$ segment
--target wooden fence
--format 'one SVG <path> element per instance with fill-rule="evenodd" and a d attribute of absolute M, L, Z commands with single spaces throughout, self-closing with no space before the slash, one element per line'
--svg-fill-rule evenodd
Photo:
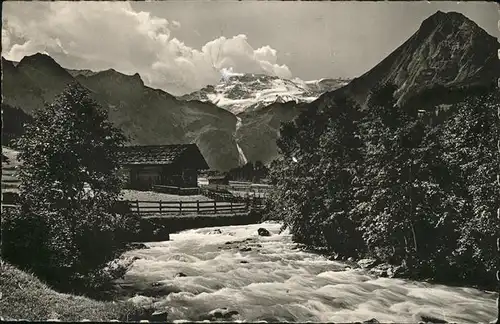
<path fill-rule="evenodd" d="M 247 202 L 217 201 L 144 201 L 137 200 L 133 201 L 123 201 L 123 203 L 128 203 L 128 210 L 133 213 L 144 214 L 159 214 L 174 215 L 197 214 L 235 214 L 248 212 L 252 208 L 261 208 L 261 202 L 257 200 L 251 200 Z M 20 206 L 13 204 L 6 204 L 2 203 L 2 210 L 17 208 Z"/>
<path fill-rule="evenodd" d="M 139 200 L 131 201 L 124 200 L 118 201 L 115 207 L 116 212 L 121 213 L 133 212 L 141 214 L 168 214 L 172 215 L 195 214 L 232 214 L 249 212 L 250 208 L 258 209 L 262 208 L 265 200 L 261 197 L 247 195 L 243 196 L 235 196 L 230 193 L 211 191 L 213 190 L 204 190 L 203 194 L 214 200 L 209 201 L 143 201 Z M 13 208 L 18 208 L 17 200 L 8 199 L 5 195 L 2 200 L 2 210 Z"/>
<path fill-rule="evenodd" d="M 10 209 L 15 209 L 19 208 L 19 206 L 14 204 L 6 204 L 2 203 L 1 208 L 2 212 L 5 211 L 9 210 Z"/>
<path fill-rule="evenodd" d="M 128 200 L 131 212 L 142 214 L 169 214 L 173 215 L 194 214 L 225 214 L 244 213 L 249 211 L 250 207 L 257 208 L 261 207 L 260 201 L 255 200 L 250 200 L 246 202 L 220 201 L 142 201 L 136 200 L 134 201 L 129 201 Z"/>
<path fill-rule="evenodd" d="M 200 189 L 199 187 L 189 188 L 184 188 L 172 186 L 158 185 L 153 185 L 153 191 L 157 192 L 170 194 L 177 195 L 196 195 L 200 194 Z"/>

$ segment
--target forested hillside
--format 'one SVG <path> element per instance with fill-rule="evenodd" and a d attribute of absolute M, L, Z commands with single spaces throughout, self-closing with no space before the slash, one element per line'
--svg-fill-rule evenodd
<path fill-rule="evenodd" d="M 494 274 L 496 267 L 495 241 L 500 227 L 495 208 L 500 204 L 499 186 L 495 184 L 499 163 L 496 144 L 499 134 L 497 111 L 500 107 L 499 94 L 495 91 L 469 91 L 466 99 L 455 104 L 419 110 L 396 106 L 395 86 L 390 84 L 379 87 L 370 93 L 366 110 L 362 109 L 346 97 L 336 96 L 328 103 L 329 109 L 307 111 L 298 120 L 283 125 L 278 145 L 282 157 L 273 164 L 271 174 L 276 189 L 270 202 L 272 214 L 284 221 L 284 226 L 290 229 L 296 241 L 312 246 L 321 246 L 348 257 L 374 257 L 389 263 L 402 265 L 409 277 L 495 287 Z"/>

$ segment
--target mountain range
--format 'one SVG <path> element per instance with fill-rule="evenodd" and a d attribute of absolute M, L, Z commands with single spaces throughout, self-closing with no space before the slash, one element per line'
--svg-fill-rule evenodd
<path fill-rule="evenodd" d="M 220 84 L 207 86 L 200 90 L 180 97 L 180 99 L 187 100 L 191 100 L 208 101 L 237 115 L 252 110 L 257 110 L 275 103 L 296 102 L 294 103 L 311 102 L 318 98 L 322 93 L 335 90 L 347 84 L 350 80 L 338 79 L 325 79 L 309 81 L 281 79 L 280 77 L 258 74 L 235 74 L 222 79 Z"/>
<path fill-rule="evenodd" d="M 239 165 L 241 158 L 234 136 L 237 119 L 233 114 L 210 103 L 196 101 L 187 103 L 163 91 L 145 86 L 138 74 L 130 76 L 118 72 L 112 69 L 95 73 L 69 73 L 49 56 L 40 54 L 25 57 L 16 65 L 2 58 L 3 70 L 3 104 L 19 108 L 27 114 L 32 114 L 33 110 L 43 106 L 45 102 L 50 102 L 71 82 L 76 81 L 88 89 L 95 100 L 108 111 L 110 120 L 124 131 L 131 144 L 151 145 L 156 144 L 196 143 L 211 168 L 225 170 Z"/>
<path fill-rule="evenodd" d="M 361 105 L 365 104 L 371 90 L 381 84 L 392 83 L 398 88 L 396 95 L 400 105 L 412 104 L 419 107 L 443 103 L 472 87 L 490 87 L 495 84 L 500 71 L 500 64 L 497 57 L 498 41 L 465 16 L 456 12 L 444 13 L 439 11 L 422 22 L 417 32 L 372 69 L 352 81 L 332 78 L 315 81 L 286 80 L 271 76 L 248 74 L 235 74 L 212 86 L 208 86 L 193 93 L 177 98 L 164 91 L 145 86 L 138 74 L 126 75 L 111 69 L 106 71 L 74 70 L 63 68 L 49 56 L 40 54 L 25 57 L 18 63 L 2 59 L 3 82 L 2 87 L 2 110 L 10 109 L 8 114 L 4 114 L 4 123 L 8 123 L 13 113 L 31 115 L 36 108 L 43 107 L 44 102 L 50 102 L 68 83 L 76 81 L 88 89 L 95 100 L 107 109 L 111 121 L 123 130 L 130 139 L 130 144 L 157 144 L 196 143 L 211 168 L 224 171 L 250 161 L 260 161 L 268 163 L 278 156 L 276 141 L 281 123 L 292 120 L 305 110 L 315 107 L 331 107 L 332 96 L 349 95 Z"/>
<path fill-rule="evenodd" d="M 237 101 L 251 96 L 256 97 L 274 85 L 277 95 L 271 101 L 272 95 L 262 95 L 263 100 L 254 99 L 252 103 L 239 111 L 228 106 L 219 106 L 202 96 L 210 87 L 201 90 L 196 94 L 201 97 L 197 100 L 194 95 L 177 98 L 163 91 L 145 86 L 139 75 L 126 75 L 111 69 L 98 72 L 86 70 L 65 69 L 48 55 L 38 53 L 24 58 L 19 62 L 13 62 L 2 58 L 3 82 L 3 99 L 2 104 L 6 123 L 11 123 L 15 120 L 28 120 L 35 109 L 42 108 L 45 102 L 50 102 L 70 83 L 76 81 L 88 89 L 95 100 L 107 109 L 110 120 L 124 131 L 131 144 L 145 145 L 187 143 L 196 143 L 212 169 L 225 171 L 251 161 L 269 162 L 278 155 L 275 141 L 279 132 L 280 122 L 291 120 L 299 114 L 299 110 L 289 107 L 293 103 L 310 101 L 315 99 L 326 84 L 338 88 L 342 81 L 326 83 L 322 81 L 311 83 L 315 93 L 307 87 L 306 83 L 299 85 L 291 81 L 267 76 L 249 74 L 230 78 L 226 88 L 218 87 L 225 94 Z M 284 107 L 279 105 L 274 109 L 267 109 L 270 103 L 284 103 L 289 101 Z M 8 140 L 16 136 L 9 129 Z M 245 90 L 237 93 L 235 87 Z M 245 113 L 245 109 L 252 110 L 251 114 Z M 245 157 L 248 149 L 250 157 Z M 261 85 L 264 80 L 268 85 Z"/>

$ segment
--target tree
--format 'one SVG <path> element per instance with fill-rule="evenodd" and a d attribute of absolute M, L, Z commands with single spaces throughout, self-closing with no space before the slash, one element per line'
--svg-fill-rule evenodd
<path fill-rule="evenodd" d="M 417 111 L 415 103 L 398 106 L 394 96 L 396 87 L 390 84 L 374 88 L 364 109 L 359 111 L 345 98 L 324 96 L 320 105 L 312 106 L 295 120 L 283 125 L 277 142 L 281 157 L 271 164 L 271 179 L 275 187 L 269 202 L 270 216 L 277 216 L 291 232 L 295 241 L 311 246 L 325 246 L 341 254 L 375 256 L 383 261 L 406 266 L 406 274 L 415 279 L 434 279 L 444 282 L 479 284 L 490 289 L 495 283 L 493 274 L 497 266 L 496 238 L 499 234 L 500 226 L 495 210 L 500 203 L 500 191 L 496 181 L 498 166 L 497 141 L 500 133 L 496 114 L 499 108 L 499 93 L 469 90 L 462 100 L 449 105 L 424 105 Z"/>
<path fill-rule="evenodd" d="M 469 97 L 465 100 L 452 106 L 453 117 L 447 120 L 444 126 L 443 137 L 445 157 L 449 169 L 453 171 L 454 182 L 460 184 L 460 193 L 469 211 L 456 216 L 453 220 L 457 225 L 459 237 L 454 246 L 453 263 L 459 270 L 461 278 L 481 284 L 493 284 L 493 274 L 497 267 L 495 245 L 495 238 L 500 234 L 500 223 L 496 215 L 496 209 L 500 204 L 500 193 L 496 179 L 499 164 L 497 143 L 500 133 L 496 114 L 499 108 L 499 100 L 498 91 L 488 94 L 480 93 Z"/>
<path fill-rule="evenodd" d="M 493 276 L 486 274 L 494 269 L 495 241 L 499 226 L 494 207 L 499 204 L 498 186 L 493 185 L 498 168 L 498 161 L 495 157 L 495 144 L 498 137 L 498 126 L 494 115 L 498 106 L 498 98 L 491 95 L 472 95 L 465 101 L 451 105 L 447 113 L 450 117 L 439 123 L 432 123 L 431 119 L 408 113 L 407 107 L 391 107 L 391 98 L 383 100 L 377 92 L 379 101 L 369 101 L 373 104 L 362 126 L 365 149 L 365 172 L 366 198 L 358 203 L 358 213 L 364 215 L 361 228 L 369 251 L 386 261 L 406 264 L 414 278 L 431 278 L 448 281 L 466 280 L 471 283 L 487 284 Z"/>
<path fill-rule="evenodd" d="M 359 122 L 361 115 L 358 106 L 346 97 L 339 97 L 334 99 L 332 109 L 325 111 L 328 122 L 324 133 L 320 138 L 319 148 L 320 158 L 315 170 L 315 182 L 321 192 L 318 196 L 322 201 L 322 208 L 325 214 L 321 229 L 328 248 L 344 256 L 359 256 L 365 249 L 358 226 L 361 219 L 353 211 L 355 204 L 357 190 L 360 185 L 360 178 L 363 160 L 361 149 L 362 145 L 359 128 Z"/>
<path fill-rule="evenodd" d="M 380 86 L 373 90 L 368 101 L 368 109 L 360 126 L 362 138 L 364 145 L 364 162 L 362 187 L 356 212 L 362 220 L 360 228 L 369 251 L 385 261 L 401 261 L 399 260 L 390 260 L 401 253 L 395 250 L 407 250 L 410 244 L 417 246 L 415 236 L 408 232 L 412 227 L 410 214 L 411 202 L 406 197 L 409 193 L 411 177 L 411 171 L 408 164 L 410 156 L 408 145 L 408 116 L 396 106 L 394 95 L 395 86 L 389 84 Z"/>
<path fill-rule="evenodd" d="M 19 171 L 20 187 L 20 214 L 14 216 L 4 224 L 4 237 L 3 256 L 24 268 L 29 268 L 51 284 L 71 283 L 72 287 L 88 286 L 107 262 L 116 257 L 125 243 L 118 234 L 129 225 L 124 217 L 113 212 L 113 207 L 121 191 L 117 148 L 124 144 L 125 136 L 107 120 L 106 112 L 90 97 L 86 89 L 75 83 L 68 86 L 53 103 L 35 112 L 34 119 L 18 142 L 22 167 Z"/>
<path fill-rule="evenodd" d="M 358 107 L 345 97 L 337 97 L 326 101 L 327 107 L 321 111 L 312 109 L 302 114 L 297 120 L 283 125 L 278 145 L 283 157 L 272 165 L 271 176 L 276 188 L 273 194 L 273 214 L 280 215 L 285 227 L 289 228 L 296 241 L 320 247 L 325 247 L 344 255 L 354 255 L 360 252 L 361 236 L 356 231 L 357 224 L 350 214 L 353 199 L 351 190 L 358 171 L 355 161 L 360 159 L 359 148 L 361 144 L 357 135 L 357 117 Z"/>

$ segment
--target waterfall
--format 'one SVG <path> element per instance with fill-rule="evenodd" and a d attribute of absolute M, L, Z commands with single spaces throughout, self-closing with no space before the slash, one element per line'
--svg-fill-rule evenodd
<path fill-rule="evenodd" d="M 240 165 L 245 165 L 248 161 L 243 151 L 239 145 L 240 144 L 236 143 L 239 155 L 239 161 Z"/>
<path fill-rule="evenodd" d="M 237 150 L 238 148 L 239 158 L 239 164 L 241 165 L 245 165 L 248 161 L 242 149 L 236 141 Z M 241 118 L 236 116 L 237 120 L 236 127 L 235 135 L 236 133 L 242 125 L 242 123 Z"/>

